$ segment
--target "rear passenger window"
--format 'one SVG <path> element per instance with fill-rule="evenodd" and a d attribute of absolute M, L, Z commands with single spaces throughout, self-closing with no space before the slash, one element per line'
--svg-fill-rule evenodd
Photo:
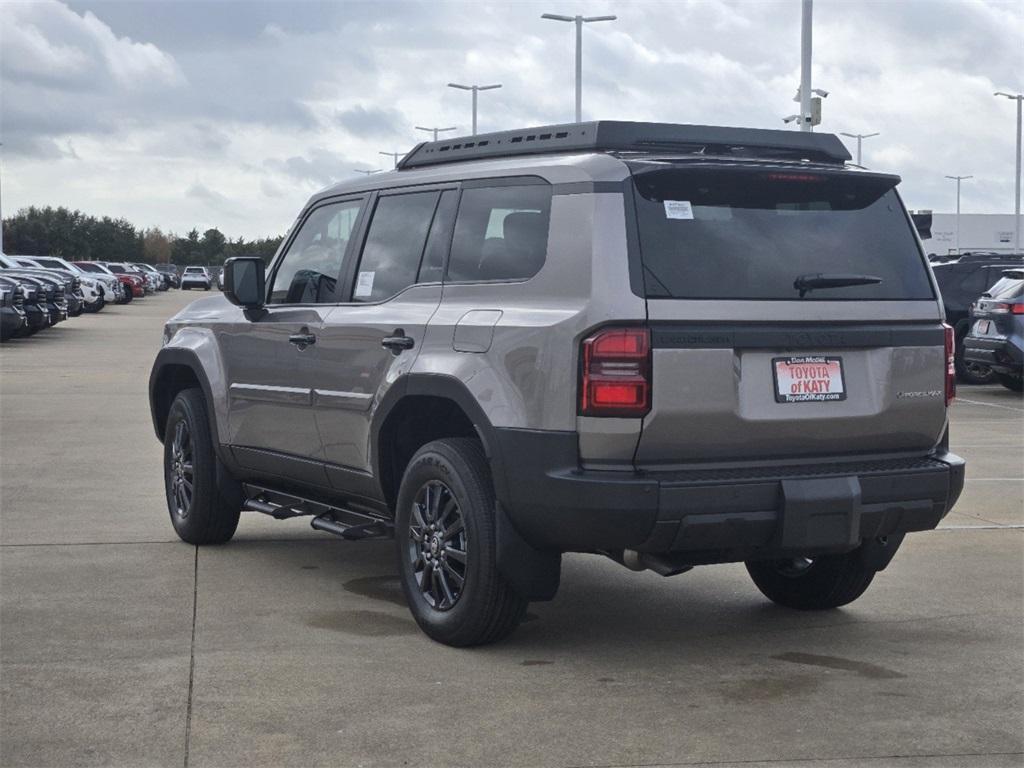
<path fill-rule="evenodd" d="M 447 279 L 452 282 L 518 280 L 527 279 L 538 273 L 546 258 L 551 202 L 551 191 L 549 185 L 533 185 L 467 189 L 462 192 L 448 266 Z"/>
<path fill-rule="evenodd" d="M 383 196 L 378 200 L 366 239 L 356 278 L 352 299 L 357 302 L 377 302 L 393 296 L 416 281 L 428 234 L 440 194 L 436 191 Z"/>

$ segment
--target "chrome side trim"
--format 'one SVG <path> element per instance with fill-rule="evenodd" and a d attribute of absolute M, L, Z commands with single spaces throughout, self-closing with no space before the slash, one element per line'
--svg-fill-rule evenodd
<path fill-rule="evenodd" d="M 318 407 L 346 409 L 364 411 L 368 410 L 373 400 L 373 394 L 344 391 L 340 391 L 321 389 L 312 389 L 313 404 Z"/>
<path fill-rule="evenodd" d="M 312 404 L 312 390 L 305 388 L 239 383 L 232 383 L 229 388 L 229 396 L 233 399 L 240 399 L 252 401 L 261 401 L 281 404 L 302 405 L 308 406 Z"/>

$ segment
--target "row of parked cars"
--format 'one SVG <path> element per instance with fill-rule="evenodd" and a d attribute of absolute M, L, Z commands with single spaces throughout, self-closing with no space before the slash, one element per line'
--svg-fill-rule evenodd
<path fill-rule="evenodd" d="M 962 383 L 973 384 L 999 383 L 1016 392 L 1024 391 L 1024 253 L 968 252 L 957 256 L 931 257 L 933 271 L 940 289 L 948 323 L 954 329 L 956 344 L 955 366 L 957 377 Z"/>
<path fill-rule="evenodd" d="M 10 255 L 0 255 L 0 340 L 30 336 L 41 330 L 85 313 L 99 312 L 108 304 L 125 304 L 142 297 L 180 285 L 180 278 L 174 265 L 155 266 L 135 263 L 88 261 L 69 261 L 59 257 Z"/>

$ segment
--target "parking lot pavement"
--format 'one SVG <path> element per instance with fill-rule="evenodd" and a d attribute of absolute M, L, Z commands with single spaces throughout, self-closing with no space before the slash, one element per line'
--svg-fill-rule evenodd
<path fill-rule="evenodd" d="M 0 362 L 0 765 L 235 766 L 609 766 L 696 765 L 959 766 L 1020 766 L 1024 756 L 1024 403 L 1001 388 L 962 388 L 952 414 L 952 448 L 969 459 L 968 480 L 960 504 L 937 531 L 909 536 L 897 557 L 862 599 L 846 609 L 813 615 L 767 604 L 738 565 L 701 568 L 673 579 L 634 573 L 596 556 L 567 556 L 557 600 L 531 606 L 528 620 L 504 645 L 455 651 L 423 637 L 401 601 L 390 541 L 344 542 L 310 530 L 307 523 L 245 516 L 231 545 L 196 550 L 173 537 L 162 497 L 159 445 L 153 436 L 144 392 L 162 321 L 197 295 L 173 292 L 69 322 L 26 341 L 4 345 Z"/>

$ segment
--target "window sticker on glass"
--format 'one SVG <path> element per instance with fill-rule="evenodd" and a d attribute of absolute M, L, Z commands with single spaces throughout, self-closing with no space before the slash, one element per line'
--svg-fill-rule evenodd
<path fill-rule="evenodd" d="M 375 271 L 361 271 L 358 275 L 357 281 L 354 293 L 354 297 L 366 297 L 371 295 L 375 276 Z"/>
<path fill-rule="evenodd" d="M 671 219 L 690 220 L 694 219 L 692 207 L 690 201 L 665 200 L 664 203 L 666 218 Z"/>

